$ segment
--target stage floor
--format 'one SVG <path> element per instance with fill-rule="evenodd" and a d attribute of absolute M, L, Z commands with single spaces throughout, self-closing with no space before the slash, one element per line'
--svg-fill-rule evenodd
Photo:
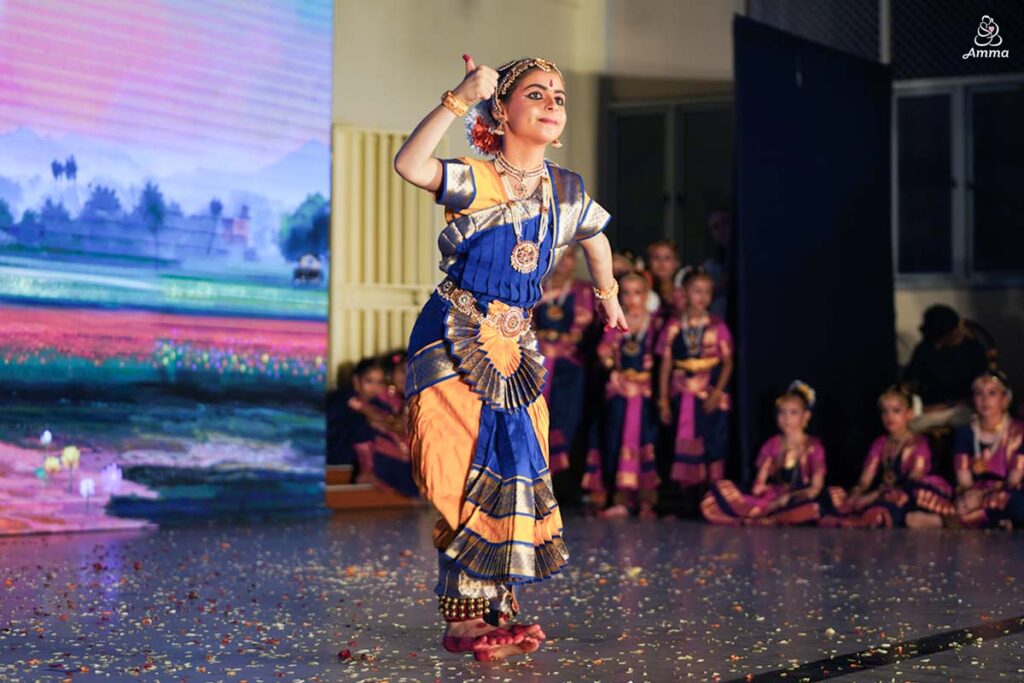
<path fill-rule="evenodd" d="M 265 524 L 220 524 L 157 530 L 2 538 L 0 546 L 0 681 L 339 681 L 675 681 L 679 680 L 816 681 L 831 678 L 846 681 L 1024 681 L 1024 537 L 1003 532 L 930 532 L 719 528 L 683 520 L 603 522 L 568 516 L 566 534 L 572 558 L 566 575 L 522 591 L 523 617 L 542 621 L 550 639 L 539 654 L 490 665 L 440 651 L 433 588 L 435 555 L 430 543 L 431 515 L 423 510 L 340 514 L 333 517 Z"/>

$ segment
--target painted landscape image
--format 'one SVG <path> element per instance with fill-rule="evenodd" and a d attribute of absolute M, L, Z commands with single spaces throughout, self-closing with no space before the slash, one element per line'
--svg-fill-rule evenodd
<path fill-rule="evenodd" d="M 327 326 L 332 2 L 328 0 L 236 0 L 213 5 L 199 0 L 5 0 L 0 6 L 0 534 L 129 527 L 218 514 L 302 513 L 322 507 Z"/>

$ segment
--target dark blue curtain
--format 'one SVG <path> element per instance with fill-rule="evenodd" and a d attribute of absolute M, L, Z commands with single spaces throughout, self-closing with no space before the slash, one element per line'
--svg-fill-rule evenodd
<path fill-rule="evenodd" d="M 881 430 L 876 408 L 877 395 L 897 377 L 890 226 L 890 132 L 891 76 L 886 66 L 828 48 L 738 16 L 734 22 L 736 101 L 736 301 L 738 425 L 741 448 L 741 477 L 748 481 L 759 444 L 775 431 L 774 400 L 795 377 L 805 380 L 819 392 L 811 431 L 824 440 L 832 483 L 848 483 L 855 478 L 869 443 Z"/>

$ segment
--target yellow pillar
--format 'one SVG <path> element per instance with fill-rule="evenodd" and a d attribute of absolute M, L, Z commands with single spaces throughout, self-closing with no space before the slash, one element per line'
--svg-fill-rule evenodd
<path fill-rule="evenodd" d="M 393 171 L 392 160 L 408 134 L 390 131 L 334 124 L 332 134 L 332 192 L 329 306 L 329 387 L 335 388 L 339 367 L 349 366 L 362 358 L 405 347 L 415 318 L 443 274 L 439 271 L 436 238 L 444 218 L 429 194 L 406 183 Z"/>

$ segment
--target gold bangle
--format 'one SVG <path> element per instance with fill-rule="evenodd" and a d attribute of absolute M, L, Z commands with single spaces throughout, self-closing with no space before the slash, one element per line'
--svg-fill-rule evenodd
<path fill-rule="evenodd" d="M 448 90 L 443 95 L 441 99 L 441 104 L 456 116 L 460 118 L 465 116 L 469 109 L 469 105 L 455 94 L 452 90 Z"/>
<path fill-rule="evenodd" d="M 616 296 L 619 290 L 619 285 L 617 281 L 613 280 L 613 284 L 607 288 L 603 289 L 593 285 L 593 290 L 595 297 L 599 300 L 606 300 L 611 299 Z"/>

